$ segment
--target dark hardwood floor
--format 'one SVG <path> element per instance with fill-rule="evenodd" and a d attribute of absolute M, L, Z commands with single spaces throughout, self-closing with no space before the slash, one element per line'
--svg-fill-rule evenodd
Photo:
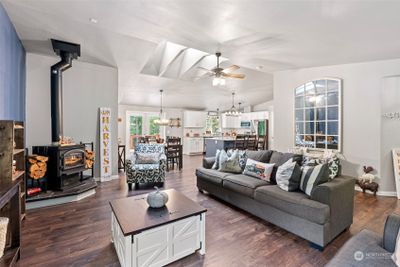
<path fill-rule="evenodd" d="M 265 222 L 234 207 L 220 201 L 206 194 L 199 193 L 195 185 L 195 168 L 201 164 L 201 157 L 184 157 L 184 167 L 182 171 L 172 171 L 167 174 L 165 187 L 179 190 L 208 209 L 206 220 L 206 255 L 203 257 L 196 253 L 170 265 L 173 266 L 324 266 L 348 238 L 365 228 L 382 233 L 385 219 L 387 215 L 394 211 L 400 212 L 397 198 L 377 197 L 356 192 L 354 222 L 349 231 L 344 232 L 321 252 L 310 247 L 308 242 L 269 223 Z M 78 202 L 28 211 L 22 226 L 22 248 L 19 266 L 40 267 L 53 266 L 59 267 L 66 266 L 119 266 L 117 257 L 110 239 L 110 200 L 148 192 L 152 189 L 141 189 L 129 192 L 122 173 L 119 180 L 100 184 L 95 195 Z"/>

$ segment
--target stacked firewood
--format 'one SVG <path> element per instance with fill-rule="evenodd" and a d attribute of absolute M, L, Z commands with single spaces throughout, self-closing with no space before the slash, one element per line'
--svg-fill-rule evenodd
<path fill-rule="evenodd" d="M 45 176 L 47 169 L 47 165 L 48 157 L 37 155 L 31 155 L 29 156 L 28 157 L 28 174 L 30 178 L 35 179 L 39 179 Z"/>
<path fill-rule="evenodd" d="M 88 150 L 86 148 L 85 153 L 85 158 L 86 160 L 85 167 L 88 169 L 92 168 L 94 163 L 94 159 L 95 155 L 94 156 L 94 151 Z"/>

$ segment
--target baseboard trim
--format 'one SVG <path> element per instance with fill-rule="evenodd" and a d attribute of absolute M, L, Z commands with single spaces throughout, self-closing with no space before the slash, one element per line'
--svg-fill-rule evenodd
<path fill-rule="evenodd" d="M 394 191 L 380 191 L 378 190 L 377 194 L 378 196 L 391 197 L 397 197 L 397 193 Z M 362 189 L 358 186 L 356 184 L 355 189 L 357 191 L 363 192 L 362 191 Z M 372 194 L 374 193 L 368 190 L 366 190 L 366 193 L 371 194 Z"/>
<path fill-rule="evenodd" d="M 28 210 L 33 209 L 51 206 L 68 203 L 78 201 L 86 198 L 95 194 L 97 190 L 93 189 L 92 189 L 85 192 L 76 195 L 61 197 L 49 199 L 35 201 L 26 203 L 26 207 Z"/>
<path fill-rule="evenodd" d="M 112 180 L 119 179 L 119 175 L 113 175 L 109 177 L 97 177 L 94 179 L 98 182 L 107 182 Z"/>

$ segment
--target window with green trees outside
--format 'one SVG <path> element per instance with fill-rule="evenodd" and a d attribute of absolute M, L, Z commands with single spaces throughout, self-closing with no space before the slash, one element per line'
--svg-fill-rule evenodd
<path fill-rule="evenodd" d="M 149 119 L 150 124 L 149 125 L 149 134 L 151 135 L 155 135 L 160 134 L 160 129 L 159 125 L 157 125 L 153 122 L 158 119 L 160 118 L 157 116 L 150 116 Z"/>
<path fill-rule="evenodd" d="M 143 120 L 142 116 L 130 116 L 130 134 L 133 135 L 140 135 L 142 134 L 142 130 Z"/>

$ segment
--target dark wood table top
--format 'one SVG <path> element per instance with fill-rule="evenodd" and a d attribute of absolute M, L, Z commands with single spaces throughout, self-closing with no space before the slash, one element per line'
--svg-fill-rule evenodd
<path fill-rule="evenodd" d="M 156 209 L 150 208 L 146 200 L 147 194 L 140 195 L 116 200 L 110 201 L 110 205 L 115 216 L 125 236 L 137 234 L 143 231 L 179 220 L 206 212 L 207 210 L 181 193 L 173 189 L 164 190 L 168 195 L 169 199 L 165 207 Z"/>

